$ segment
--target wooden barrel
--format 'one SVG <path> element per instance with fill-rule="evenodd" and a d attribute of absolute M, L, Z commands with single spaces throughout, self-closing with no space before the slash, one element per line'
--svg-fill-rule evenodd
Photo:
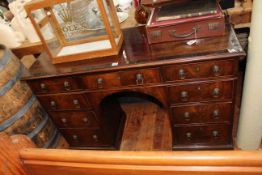
<path fill-rule="evenodd" d="M 47 113 L 43 109 L 30 89 L 27 84 L 19 80 L 24 68 L 23 64 L 7 49 L 4 46 L 0 45 L 0 111 L 0 132 L 5 132 L 10 135 L 19 134 L 24 134 L 31 138 L 32 140 L 38 147 L 51 148 L 61 147 L 61 143 L 65 143 L 63 138 L 58 131 L 52 122 L 49 118 Z M 63 144 L 64 147 L 67 144 Z"/>

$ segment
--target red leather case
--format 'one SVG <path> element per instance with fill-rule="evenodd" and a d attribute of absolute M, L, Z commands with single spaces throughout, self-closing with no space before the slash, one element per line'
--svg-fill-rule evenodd
<path fill-rule="evenodd" d="M 154 8 L 148 22 L 146 26 L 147 37 L 150 44 L 170 41 L 187 40 L 197 38 L 203 38 L 207 37 L 220 36 L 225 34 L 225 17 L 220 7 L 219 6 L 218 12 L 215 14 L 208 15 L 188 18 L 184 18 L 172 20 L 159 21 L 155 20 L 157 19 L 158 8 Z"/>

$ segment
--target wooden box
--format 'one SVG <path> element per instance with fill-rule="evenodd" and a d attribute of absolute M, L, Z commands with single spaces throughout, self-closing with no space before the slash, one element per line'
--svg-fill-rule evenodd
<path fill-rule="evenodd" d="M 52 63 L 57 63 L 68 62 L 92 58 L 118 54 L 122 44 L 123 38 L 119 23 L 112 0 L 34 0 L 27 4 L 25 8 L 46 50 L 52 59 Z"/>

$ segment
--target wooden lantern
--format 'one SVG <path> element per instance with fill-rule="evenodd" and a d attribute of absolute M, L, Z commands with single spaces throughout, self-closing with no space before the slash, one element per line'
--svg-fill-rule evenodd
<path fill-rule="evenodd" d="M 52 59 L 53 64 L 67 62 L 112 55 L 117 55 L 121 47 L 123 41 L 123 37 L 118 19 L 113 2 L 112 0 L 34 0 L 25 6 L 27 12 L 46 50 Z"/>

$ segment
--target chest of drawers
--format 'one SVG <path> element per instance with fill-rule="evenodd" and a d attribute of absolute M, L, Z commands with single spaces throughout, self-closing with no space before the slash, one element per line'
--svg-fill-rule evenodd
<path fill-rule="evenodd" d="M 173 144 L 173 149 L 183 150 L 188 149 L 229 149 L 233 148 L 237 125 L 237 114 L 235 109 L 236 95 L 236 86 L 238 79 L 238 63 L 245 55 L 240 46 L 234 32 L 229 25 L 226 36 L 201 39 L 197 45 L 188 46 L 185 41 L 164 43 L 152 45 L 148 45 L 144 30 L 140 28 L 135 28 L 124 31 L 124 44 L 120 55 L 85 61 L 52 65 L 47 55 L 43 53 L 33 66 L 28 71 L 24 72 L 23 78 L 30 86 L 43 106 L 48 112 L 56 125 L 73 148 L 84 149 L 118 149 L 121 141 L 125 119 L 125 114 L 120 105 L 118 97 L 133 95 L 147 99 L 158 104 L 168 113 L 172 128 Z"/>

